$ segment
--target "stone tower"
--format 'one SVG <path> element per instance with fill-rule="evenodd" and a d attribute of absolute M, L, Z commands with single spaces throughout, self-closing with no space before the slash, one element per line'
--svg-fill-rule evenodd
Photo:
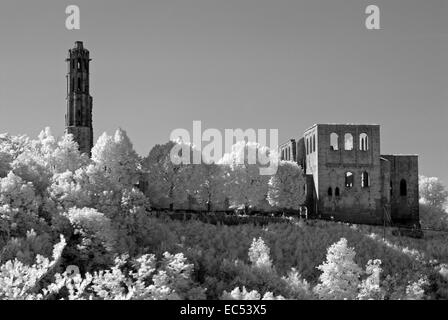
<path fill-rule="evenodd" d="M 89 63 L 91 59 L 89 57 L 89 51 L 83 47 L 83 41 L 77 41 L 72 49 L 69 50 L 67 60 L 67 94 L 66 98 L 67 102 L 67 109 L 65 118 L 66 128 L 66 132 L 73 135 L 74 139 L 78 144 L 81 153 L 86 153 L 90 158 L 93 145 L 92 109 L 92 98 L 89 93 Z"/>

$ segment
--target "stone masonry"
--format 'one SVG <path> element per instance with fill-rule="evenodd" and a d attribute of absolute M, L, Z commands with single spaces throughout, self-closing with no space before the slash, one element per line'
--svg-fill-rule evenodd
<path fill-rule="evenodd" d="M 78 144 L 81 152 L 91 156 L 91 150 L 93 146 L 92 106 L 93 100 L 89 93 L 89 63 L 91 59 L 89 57 L 89 51 L 83 47 L 83 42 L 76 41 L 74 48 L 70 49 L 66 60 L 68 69 L 67 74 L 67 109 L 65 118 L 66 128 L 66 132 L 72 134 L 75 140 Z"/>
<path fill-rule="evenodd" d="M 297 140 L 291 139 L 280 146 L 280 153 L 282 160 L 294 161 L 301 165 L 307 178 L 307 200 L 305 204 L 310 214 L 315 217 L 355 223 L 408 225 L 414 226 L 419 224 L 418 187 L 418 157 L 414 155 L 381 155 L 380 148 L 380 126 L 363 124 L 317 124 L 304 131 L 304 136 Z"/>

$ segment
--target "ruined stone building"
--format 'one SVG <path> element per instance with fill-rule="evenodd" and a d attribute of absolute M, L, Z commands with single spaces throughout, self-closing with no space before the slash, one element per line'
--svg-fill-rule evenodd
<path fill-rule="evenodd" d="M 90 156 L 93 145 L 92 109 L 92 98 L 89 93 L 89 63 L 91 59 L 89 57 L 89 51 L 83 47 L 83 42 L 77 41 L 74 47 L 68 51 L 67 64 L 67 94 L 66 98 L 67 102 L 67 107 L 65 119 L 66 132 L 72 134 L 79 147 L 81 153 L 85 153 Z"/>
<path fill-rule="evenodd" d="M 391 223 L 395 225 L 418 225 L 419 221 L 418 166 L 418 157 L 414 155 L 382 155 L 380 149 L 380 125 L 328 124 L 316 124 L 305 131 L 302 138 L 292 139 L 280 146 L 281 159 L 294 161 L 301 165 L 306 176 L 306 205 L 311 216 L 348 222 L 376 224 Z"/>

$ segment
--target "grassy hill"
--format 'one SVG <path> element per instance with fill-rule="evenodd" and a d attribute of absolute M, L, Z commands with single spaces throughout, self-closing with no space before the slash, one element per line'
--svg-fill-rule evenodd
<path fill-rule="evenodd" d="M 246 224 L 231 226 L 209 224 L 194 220 L 184 222 L 158 218 L 152 221 L 148 250 L 160 254 L 165 251 L 174 252 L 183 252 L 190 262 L 194 263 L 196 280 L 208 289 L 207 294 L 209 298 L 217 298 L 223 290 L 230 290 L 238 286 L 244 286 L 261 291 L 271 291 L 280 295 L 282 290 L 276 287 L 275 280 L 265 282 L 245 270 L 249 264 L 248 251 L 253 239 L 261 237 L 269 247 L 276 274 L 280 277 L 286 275 L 293 267 L 312 285 L 317 283 L 320 272 L 317 268 L 325 259 L 328 247 L 342 238 L 346 238 L 350 247 L 354 248 L 356 252 L 355 262 L 363 268 L 370 259 L 381 259 L 383 271 L 381 276 L 385 286 L 390 285 L 394 292 L 390 292 L 390 298 L 397 298 L 404 293 L 406 285 L 426 276 L 430 283 L 427 289 L 428 298 L 448 298 L 448 277 L 443 278 L 443 273 L 448 270 L 444 264 L 448 264 L 448 237 L 445 233 L 427 232 L 423 239 L 394 236 L 390 227 L 386 231 L 386 236 L 383 241 L 383 227 L 356 225 L 324 221 L 297 221 L 293 223 L 275 223 L 264 226 L 256 226 L 252 224 Z"/>

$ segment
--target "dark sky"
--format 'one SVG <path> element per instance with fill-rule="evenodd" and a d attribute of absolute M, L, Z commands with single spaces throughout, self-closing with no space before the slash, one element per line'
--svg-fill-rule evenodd
<path fill-rule="evenodd" d="M 203 128 L 278 128 L 281 142 L 291 137 L 297 137 L 314 123 L 376 123 L 381 125 L 382 153 L 419 154 L 421 174 L 440 177 L 448 183 L 448 114 L 446 106 L 448 98 L 448 3 L 443 0 L 416 1 L 412 0 L 367 1 L 353 0 L 302 1 L 296 0 L 245 0 L 47 1 L 2 0 L 0 6 L 0 132 L 25 133 L 35 137 L 44 126 L 50 126 L 56 135 L 61 135 L 64 128 L 66 53 L 76 40 L 82 40 L 91 53 L 91 93 L 94 99 L 94 123 L 95 139 L 104 131 L 111 133 L 119 126 L 127 131 L 139 154 L 146 155 L 153 144 L 166 142 L 174 128 L 192 129 L 192 120 L 201 120 Z M 68 31 L 65 27 L 65 7 L 75 3 L 81 8 L 81 31 Z M 364 11 L 368 4 L 379 5 L 381 12 L 381 30 L 366 30 L 364 23 L 366 15 Z"/>

